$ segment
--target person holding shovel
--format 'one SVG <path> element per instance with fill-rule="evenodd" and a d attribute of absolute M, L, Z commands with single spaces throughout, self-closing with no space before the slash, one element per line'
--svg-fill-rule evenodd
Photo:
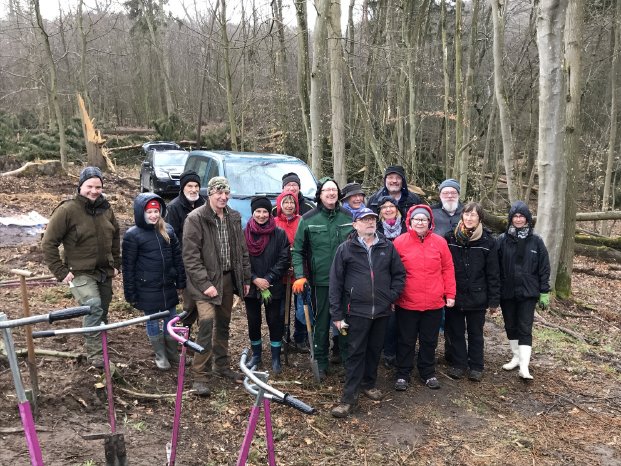
<path fill-rule="evenodd" d="M 107 323 L 109 306 L 112 298 L 112 278 L 117 275 L 121 267 L 120 229 L 110 204 L 103 193 L 103 175 L 99 168 L 90 166 L 83 169 L 79 176 L 78 191 L 74 198 L 64 201 L 56 207 L 51 216 L 42 240 L 42 249 L 46 265 L 58 280 L 68 285 L 72 294 L 80 305 L 87 305 L 91 307 L 91 314 L 84 317 L 83 323 L 85 327 L 99 326 L 102 322 Z M 99 333 L 85 334 L 85 346 L 88 362 L 98 368 L 103 368 L 102 345 Z M 64 254 L 61 258 L 59 245 L 64 246 Z"/>
<path fill-rule="evenodd" d="M 178 342 L 166 332 L 166 325 L 176 314 L 176 306 L 179 302 L 178 292 L 184 289 L 186 284 L 185 271 L 182 260 L 180 244 L 171 225 L 164 222 L 163 217 L 166 213 L 166 205 L 161 197 L 152 193 L 144 193 L 138 195 L 134 201 L 135 226 L 128 229 L 123 238 L 122 253 L 124 295 L 127 302 L 147 315 L 162 311 L 171 310 L 169 318 L 147 321 L 146 332 L 154 351 L 156 367 L 161 370 L 169 370 L 172 364 L 179 363 Z"/>
<path fill-rule="evenodd" d="M 261 320 L 261 305 L 265 307 L 266 320 L 269 327 L 272 368 L 273 374 L 279 374 L 281 370 L 281 362 L 280 358 L 283 332 L 283 323 L 280 313 L 280 303 L 285 290 L 281 279 L 288 272 L 289 262 L 289 243 L 286 233 L 276 225 L 275 221 L 271 214 L 272 205 L 269 199 L 263 195 L 252 199 L 251 204 L 252 215 L 245 227 L 244 234 L 248 250 L 251 268 L 251 282 L 250 291 L 244 298 L 248 323 L 249 336 L 253 353 L 251 360 L 247 363 L 248 367 L 260 366 L 262 359 Z"/>
<path fill-rule="evenodd" d="M 368 208 L 363 208 L 354 213 L 353 226 L 355 230 L 337 249 L 330 271 L 330 314 L 335 326 L 342 332 L 347 328 L 347 358 L 344 363 L 346 372 L 346 377 L 340 404 L 333 408 L 332 415 L 338 418 L 346 417 L 357 409 L 359 392 L 371 400 L 378 401 L 383 398 L 382 392 L 376 388 L 377 370 L 389 318 L 392 313 L 392 303 L 396 301 L 404 287 L 406 272 L 398 253 L 391 242 L 376 231 L 377 214 Z"/>

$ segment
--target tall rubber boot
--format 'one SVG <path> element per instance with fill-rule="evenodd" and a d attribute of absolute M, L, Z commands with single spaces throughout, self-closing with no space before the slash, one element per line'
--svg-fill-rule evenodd
<path fill-rule="evenodd" d="M 280 355 L 281 355 L 281 342 L 271 342 L 270 345 L 271 350 L 272 368 L 272 373 L 276 375 L 281 373 L 282 371 Z"/>
<path fill-rule="evenodd" d="M 509 371 L 514 369 L 518 367 L 520 361 L 518 349 L 519 345 L 517 340 L 509 340 L 511 350 L 513 355 L 511 360 L 507 363 L 502 366 L 503 369 Z"/>
<path fill-rule="evenodd" d="M 335 335 L 333 336 L 332 337 L 332 350 L 330 359 L 330 363 L 335 364 L 340 364 L 341 362 L 341 353 L 339 343 L 339 335 Z"/>
<path fill-rule="evenodd" d="M 251 341 L 251 345 L 253 354 L 251 360 L 246 363 L 246 367 L 251 369 L 256 366 L 257 370 L 260 367 L 262 360 L 261 356 L 262 352 L 262 344 L 261 339 L 257 341 Z"/>
<path fill-rule="evenodd" d="M 166 355 L 168 360 L 171 365 L 179 365 L 179 356 L 178 343 L 175 339 L 168 335 L 164 336 L 165 341 Z"/>
<path fill-rule="evenodd" d="M 161 334 L 155 336 L 149 336 L 149 339 L 154 351 L 155 355 L 155 362 L 158 369 L 165 371 L 171 368 L 170 364 L 167 358 L 166 349 L 163 335 Z"/>
<path fill-rule="evenodd" d="M 529 380 L 533 379 L 529 372 L 529 366 L 531 355 L 532 347 L 527 345 L 519 345 L 519 375 L 522 379 Z"/>

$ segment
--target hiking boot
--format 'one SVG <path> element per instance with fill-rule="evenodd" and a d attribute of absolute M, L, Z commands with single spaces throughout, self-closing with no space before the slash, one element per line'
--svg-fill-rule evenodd
<path fill-rule="evenodd" d="M 239 384 L 243 383 L 244 377 L 241 373 L 234 371 L 228 367 L 221 368 L 215 368 L 213 373 L 223 378 L 227 378 Z"/>
<path fill-rule="evenodd" d="M 479 382 L 481 382 L 483 376 L 483 372 L 482 371 L 474 370 L 471 369 L 469 372 L 468 379 L 472 381 Z"/>
<path fill-rule="evenodd" d="M 427 379 L 426 380 L 422 379 L 423 382 L 428 388 L 436 390 L 441 388 L 441 384 L 435 376 Z"/>
<path fill-rule="evenodd" d="M 463 369 L 451 366 L 447 371 L 447 375 L 451 378 L 457 380 L 464 378 L 465 374 L 465 372 Z"/>
<path fill-rule="evenodd" d="M 385 368 L 391 370 L 395 368 L 396 366 L 396 356 L 384 356 L 383 359 L 383 364 Z"/>
<path fill-rule="evenodd" d="M 409 383 L 404 379 L 397 379 L 397 381 L 395 383 L 394 387 L 396 391 L 406 391 L 409 385 Z"/>
<path fill-rule="evenodd" d="M 310 353 L 310 349 L 307 341 L 303 341 L 305 342 L 295 342 L 290 344 L 290 347 L 294 353 L 306 354 Z"/>
<path fill-rule="evenodd" d="M 328 374 L 326 369 L 321 369 L 320 367 L 319 372 L 319 381 L 322 381 L 326 379 Z"/>
<path fill-rule="evenodd" d="M 336 418 L 344 418 L 353 413 L 357 409 L 358 405 L 354 404 L 341 403 L 331 410 L 332 416 Z"/>
<path fill-rule="evenodd" d="M 371 400 L 376 401 L 381 401 L 384 395 L 379 389 L 375 388 L 372 388 L 368 389 L 364 389 L 362 390 L 362 394 Z"/>
<path fill-rule="evenodd" d="M 192 386 L 192 390 L 193 390 L 195 395 L 203 397 L 207 397 L 211 394 L 210 390 L 205 382 L 195 381 Z"/>
<path fill-rule="evenodd" d="M 333 342 L 330 360 L 329 360 L 331 364 L 341 364 L 341 354 L 339 344 L 339 336 L 338 335 L 332 337 L 332 342 Z"/>

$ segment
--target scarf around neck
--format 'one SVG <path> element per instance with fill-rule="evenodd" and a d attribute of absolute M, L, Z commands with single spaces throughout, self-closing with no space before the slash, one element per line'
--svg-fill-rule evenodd
<path fill-rule="evenodd" d="M 397 237 L 401 234 L 402 225 L 401 224 L 401 216 L 399 213 L 394 220 L 394 222 L 392 225 L 386 220 L 382 220 L 382 224 L 384 232 L 384 236 L 389 239 L 393 239 Z"/>
<path fill-rule="evenodd" d="M 251 218 L 248 222 L 244 230 L 244 234 L 248 249 L 249 254 L 256 257 L 262 254 L 269 242 L 270 234 L 275 230 L 276 226 L 274 218 L 271 215 L 265 224 L 261 225 L 256 222 L 254 218 Z"/>
<path fill-rule="evenodd" d="M 465 225 L 462 220 L 460 220 L 454 232 L 458 244 L 463 245 L 467 245 L 471 241 L 476 241 L 481 238 L 483 231 L 483 227 L 480 222 L 475 228 L 468 229 Z"/>

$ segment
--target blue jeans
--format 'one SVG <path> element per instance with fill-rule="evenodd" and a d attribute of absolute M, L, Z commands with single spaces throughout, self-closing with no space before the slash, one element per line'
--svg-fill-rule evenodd
<path fill-rule="evenodd" d="M 296 295 L 292 294 L 295 307 L 294 332 L 294 341 L 297 343 L 302 343 L 308 339 L 308 335 L 304 313 L 304 298 L 305 296 L 308 304 L 310 322 L 312 327 L 314 324 L 314 317 L 311 303 L 310 292 L 310 288 L 307 288 L 307 291 L 303 294 Z M 284 321 L 285 309 L 285 299 L 281 299 L 281 316 Z M 289 335 L 290 330 L 285 328 L 285 334 Z"/>
<path fill-rule="evenodd" d="M 166 327 L 168 323 L 172 318 L 176 316 L 176 307 L 170 308 L 170 312 L 169 316 L 163 319 L 151 320 L 147 321 L 146 326 L 146 332 L 149 337 L 153 337 L 157 336 L 161 334 L 165 335 L 167 334 Z M 153 311 L 151 312 L 143 312 L 147 315 L 151 315 L 161 311 Z"/>

